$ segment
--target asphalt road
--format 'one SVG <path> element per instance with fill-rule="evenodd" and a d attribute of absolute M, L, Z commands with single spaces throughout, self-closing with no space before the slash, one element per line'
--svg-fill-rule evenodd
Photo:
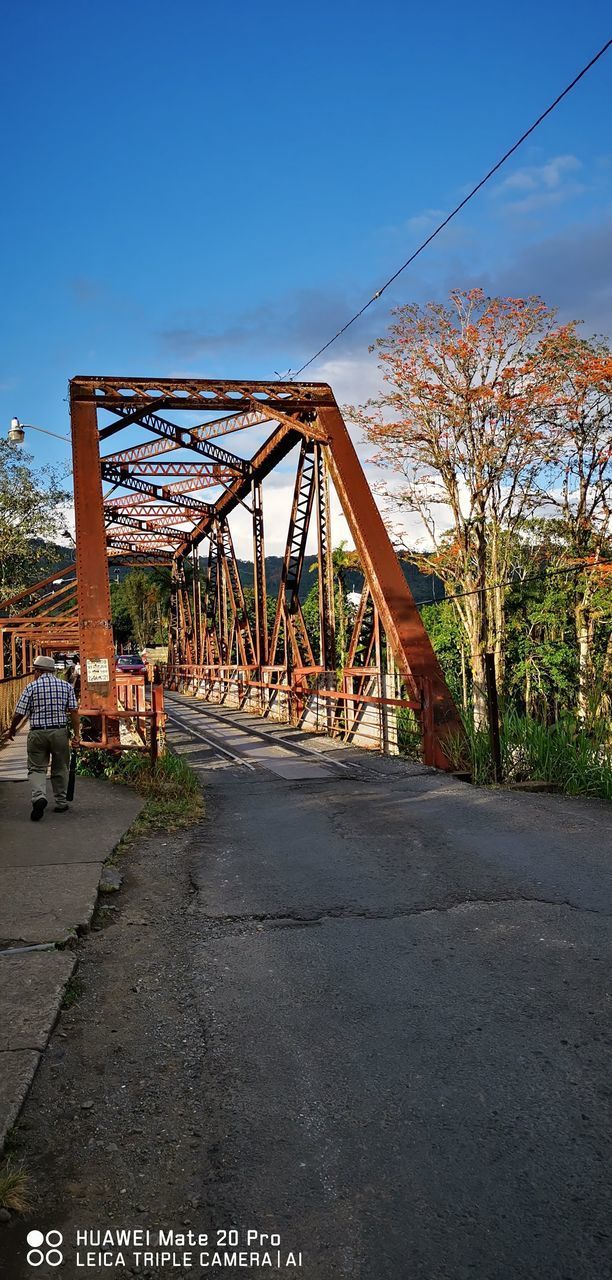
<path fill-rule="evenodd" d="M 199 891 L 193 962 L 199 1014 L 207 1029 L 208 1070 L 213 1084 L 209 1122 L 216 1165 L 213 1219 L 280 1233 L 287 1247 L 302 1250 L 307 1280 L 347 1277 L 387 1280 L 511 1280 L 599 1280 L 611 1274 L 610 980 L 612 881 L 610 810 L 601 803 L 479 789 L 397 762 L 371 761 L 359 753 L 321 754 L 318 775 L 309 777 L 312 759 L 293 753 L 307 775 L 282 776 L 283 756 L 261 739 L 249 739 L 216 709 L 213 717 L 176 698 L 172 713 L 207 737 L 207 744 L 176 728 L 176 740 L 202 771 L 208 793 L 208 820 L 191 841 L 191 876 Z"/>
<path fill-rule="evenodd" d="M 62 1231 L 64 1267 L 39 1267 L 36 1275 L 151 1280 L 292 1276 L 323 1280 L 607 1280 L 611 1267 L 610 917 L 612 902 L 610 808 L 596 802 L 479 790 L 396 760 L 385 760 L 172 697 L 173 741 L 199 771 L 206 793 L 206 817 L 196 828 L 138 839 L 119 859 L 126 883 L 101 906 L 93 928 L 78 947 L 78 989 L 58 1020 L 13 1139 L 13 1157 L 32 1176 L 35 1192 L 31 1213 L 0 1224 L 0 1275 L 28 1280 L 27 1231 Z M 281 1235 L 281 1253 L 302 1252 L 301 1269 L 190 1265 L 126 1257 L 122 1266 L 77 1266 L 77 1233 L 84 1229 L 192 1229 L 220 1242 L 227 1230 Z"/>

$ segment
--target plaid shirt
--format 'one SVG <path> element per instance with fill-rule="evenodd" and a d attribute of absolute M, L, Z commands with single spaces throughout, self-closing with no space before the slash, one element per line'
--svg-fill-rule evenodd
<path fill-rule="evenodd" d="M 67 723 L 67 711 L 78 709 L 73 687 L 64 680 L 60 679 L 49 673 L 38 677 L 23 690 L 15 709 L 15 715 L 29 716 L 31 729 L 47 729 L 62 727 Z"/>

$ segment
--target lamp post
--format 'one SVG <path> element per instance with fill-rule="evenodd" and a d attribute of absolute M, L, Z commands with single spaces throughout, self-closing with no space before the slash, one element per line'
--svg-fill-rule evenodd
<path fill-rule="evenodd" d="M 26 429 L 29 431 L 34 430 L 43 434 L 68 442 L 70 437 L 61 435 L 33 425 L 34 424 L 24 424 L 16 417 L 12 417 L 8 434 L 8 442 L 19 447 L 24 443 Z"/>

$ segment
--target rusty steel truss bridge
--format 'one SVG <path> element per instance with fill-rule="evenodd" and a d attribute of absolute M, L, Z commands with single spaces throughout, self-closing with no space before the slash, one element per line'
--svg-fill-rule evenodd
<path fill-rule="evenodd" d="M 96 376 L 71 379 L 70 401 L 76 528 L 76 560 L 3 603 L 0 679 L 26 674 L 36 653 L 77 650 L 81 660 L 81 712 L 96 729 L 92 741 L 118 746 L 120 721 L 132 711 L 116 672 L 109 581 L 109 565 L 167 565 L 171 576 L 168 661 L 162 676 L 166 687 L 326 732 L 361 745 L 395 749 L 399 712 L 408 711 L 421 738 L 424 763 L 449 769 L 449 736 L 461 734 L 460 719 L 332 391 L 328 384 Z M 339 651 L 330 521 L 330 485 L 334 486 L 352 537 L 365 584 Z M 279 591 L 274 602 L 267 600 L 265 564 L 266 494 L 292 465 L 294 481 Z M 300 594 L 307 546 L 317 544 L 319 635 L 315 644 L 306 626 Z M 230 526 L 238 513 L 249 521 L 253 550 L 253 595 L 246 601 Z"/>

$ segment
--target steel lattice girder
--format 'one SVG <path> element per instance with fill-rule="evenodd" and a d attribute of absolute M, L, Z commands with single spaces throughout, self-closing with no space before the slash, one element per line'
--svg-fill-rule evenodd
<path fill-rule="evenodd" d="M 162 500 L 166 502 L 181 504 L 181 495 L 174 489 L 169 486 L 156 486 L 145 480 L 141 480 L 138 476 L 130 475 L 125 468 L 114 467 L 109 464 L 102 464 L 101 471 L 103 479 L 133 490 L 140 493 L 149 495 L 153 498 Z M 191 504 L 205 514 L 212 514 L 214 507 L 210 504 L 193 499 Z M 110 501 L 107 496 L 106 502 Z"/>
<path fill-rule="evenodd" d="M 157 504 L 153 500 L 145 501 L 137 501 L 123 506 L 114 501 L 105 503 L 105 511 L 109 517 L 115 512 L 127 517 L 143 518 L 153 523 L 159 519 L 166 520 L 175 518 L 178 522 L 195 518 L 201 514 L 201 509 L 199 503 L 194 506 L 190 504 L 189 498 L 185 498 L 183 502 L 165 506 L 161 503 Z"/>
<path fill-rule="evenodd" d="M 213 411 L 217 412 L 253 409 L 253 398 L 261 405 L 261 412 L 273 418 L 275 409 L 285 413 L 311 411 L 326 407 L 334 407 L 336 402 L 329 384 L 318 383 L 254 382 L 250 381 L 131 377 L 126 379 L 118 377 L 83 376 L 71 379 L 71 400 L 74 405 L 82 402 L 93 403 L 98 407 L 128 413 L 135 412 L 140 405 L 155 411 L 160 409 Z"/>
<path fill-rule="evenodd" d="M 169 551 L 175 554 L 176 547 L 167 545 L 168 540 L 164 536 L 153 531 L 135 531 L 131 536 L 126 531 L 122 538 L 118 529 L 115 533 L 111 530 L 107 535 L 106 541 L 107 547 L 128 550 L 132 549 L 156 553 L 161 550 Z"/>
<path fill-rule="evenodd" d="M 104 532 L 104 521 L 95 514 L 95 537 L 81 505 L 81 532 L 78 537 L 79 605 L 101 579 L 88 571 L 86 554 L 104 556 L 117 550 L 139 553 L 167 551 L 165 539 L 178 540 L 172 557 L 176 568 L 173 640 L 180 647 L 182 630 L 192 637 L 197 608 L 192 611 L 181 567 L 185 555 L 205 538 L 215 539 L 231 512 L 241 503 L 252 513 L 256 546 L 264 547 L 260 499 L 258 516 L 254 501 L 263 481 L 304 437 L 320 450 L 314 506 L 317 520 L 323 599 L 327 613 L 325 659 L 329 663 L 333 646 L 333 594 L 330 587 L 331 546 L 324 474 L 329 471 L 354 540 L 375 611 L 375 635 L 379 638 L 379 619 L 400 674 L 415 695 L 432 699 L 435 743 L 427 743 L 427 762 L 449 767 L 443 739 L 447 732 L 461 733 L 461 722 L 329 385 L 318 383 L 248 382 L 188 379 L 85 377 L 71 382 L 71 406 L 74 436 L 84 429 L 89 441 L 97 408 L 116 413 L 116 420 L 96 433 L 96 464 L 89 452 L 90 476 L 99 470 L 99 441 L 131 425 L 153 432 L 160 440 L 119 451 L 102 461 L 102 474 L 116 486 L 134 490 L 154 500 L 144 522 L 137 525 L 133 538 Z M 205 504 L 189 532 L 157 525 L 167 504 L 176 504 L 178 522 L 192 502 L 178 484 L 169 491 L 138 478 L 138 465 L 177 448 L 205 457 L 228 470 L 227 485 L 216 503 Z M 240 430 L 265 420 L 277 423 L 265 442 L 248 461 L 208 443 L 198 433 Z M 226 614 L 229 578 L 216 573 L 216 607 L 222 623 L 218 640 L 225 650 L 236 634 L 236 599 L 232 618 Z M 166 409 L 227 413 L 230 417 L 185 430 L 161 416 Z M 83 479 L 82 460 L 75 457 L 75 490 L 87 492 L 89 481 Z M 261 601 L 258 606 L 257 657 L 261 663 L 263 651 Z M 81 646 L 89 647 L 92 634 L 81 617 Z M 127 522 L 136 515 L 119 497 L 121 520 Z M 211 618 L 211 642 L 215 651 L 214 622 Z M 155 463 L 147 464 L 147 475 L 155 474 Z M 96 508 L 102 514 L 100 485 Z M 79 525 L 79 503 L 77 495 L 77 530 Z"/>
<path fill-rule="evenodd" d="M 226 450 L 219 446 L 202 441 L 192 432 L 149 412 L 139 411 L 133 415 L 126 413 L 125 417 L 105 428 L 100 433 L 100 439 L 133 423 L 143 426 L 171 441 L 179 447 L 187 447 L 215 462 L 240 474 L 248 474 L 250 469 L 249 462 Z"/>
<path fill-rule="evenodd" d="M 112 505 L 121 508 L 128 508 L 132 506 L 139 506 L 146 502 L 154 502 L 163 501 L 162 494 L 170 494 L 173 499 L 175 494 L 187 503 L 191 500 L 184 495 L 197 492 L 206 487 L 218 487 L 221 482 L 217 478 L 209 480 L 201 477 L 189 478 L 174 482 L 159 489 L 155 496 L 146 493 L 138 496 L 127 495 L 121 498 L 111 497 L 112 491 L 105 495 L 105 502 L 112 502 Z M 233 480 L 234 476 L 228 476 L 229 482 Z M 196 499 L 195 503 L 196 509 L 200 501 Z"/>
<path fill-rule="evenodd" d="M 134 528 L 139 531 L 149 532 L 153 532 L 172 541 L 180 542 L 182 538 L 182 532 L 177 530 L 176 527 L 170 527 L 162 525 L 154 527 L 150 525 L 145 521 L 138 519 L 133 515 L 115 510 L 111 507 L 106 507 L 106 512 L 110 519 L 110 524 L 106 527 L 110 528 L 115 525 L 125 526 Z"/>
<path fill-rule="evenodd" d="M 207 463 L 195 464 L 189 461 L 181 462 L 143 462 L 134 467 L 132 474 L 145 478 L 149 476 L 166 477 L 181 477 L 183 485 L 191 484 L 193 488 L 213 486 L 218 483 L 231 483 L 235 475 L 234 471 L 214 463 Z M 178 487 L 169 484 L 168 488 Z"/>
<path fill-rule="evenodd" d="M 171 549 L 158 548 L 156 544 L 146 546 L 138 539 L 131 540 L 127 536 L 122 538 L 109 535 L 107 539 L 108 555 L 113 558 L 113 563 L 128 563 L 133 556 L 138 563 L 143 562 L 154 564 L 168 564 L 172 562 L 173 556 Z"/>
<path fill-rule="evenodd" d="M 257 410 L 251 410 L 241 413 L 227 416 L 189 429 L 195 439 L 202 441 L 222 435 L 233 433 L 264 422 L 268 415 Z M 140 461 L 179 449 L 181 446 L 176 440 L 159 438 L 152 441 L 105 456 L 103 460 L 120 463 Z M 158 474 L 171 474 L 171 472 L 161 472 Z"/>

